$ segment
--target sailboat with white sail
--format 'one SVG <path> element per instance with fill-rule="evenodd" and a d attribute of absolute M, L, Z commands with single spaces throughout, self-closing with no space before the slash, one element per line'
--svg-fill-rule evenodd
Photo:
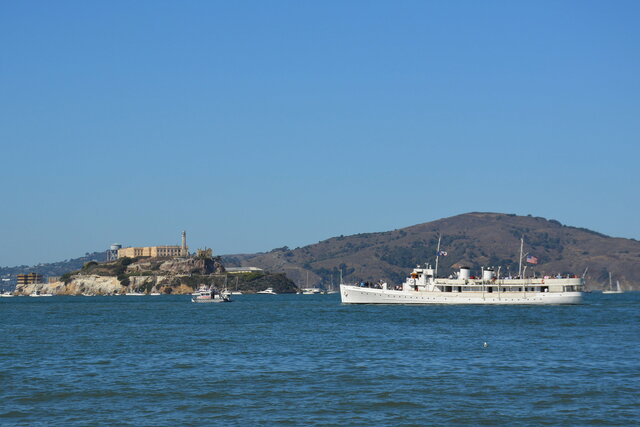
<path fill-rule="evenodd" d="M 311 294 L 320 294 L 321 292 L 320 288 L 314 287 L 309 288 L 309 273 L 307 270 L 306 275 L 306 283 L 305 285 L 306 287 L 302 289 L 302 294 L 310 295 Z"/>
<path fill-rule="evenodd" d="M 243 292 L 238 290 L 238 283 L 239 279 L 237 275 L 236 274 L 235 290 L 230 292 L 230 295 L 242 295 L 243 293 Z"/>
<path fill-rule="evenodd" d="M 618 280 L 616 280 L 616 287 L 614 288 L 612 284 L 612 281 L 611 272 L 609 272 L 609 285 L 608 289 L 605 289 L 601 292 L 604 294 L 619 294 L 623 293 Z"/>

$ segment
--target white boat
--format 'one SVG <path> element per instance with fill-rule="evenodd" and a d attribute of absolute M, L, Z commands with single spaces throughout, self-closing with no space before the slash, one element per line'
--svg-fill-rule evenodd
<path fill-rule="evenodd" d="M 299 290 L 298 293 L 301 294 L 309 295 L 314 294 L 318 294 L 322 293 L 321 289 L 320 289 L 316 287 L 309 287 L 309 273 L 307 270 L 305 286 L 307 286 L 306 287 Z"/>
<path fill-rule="evenodd" d="M 243 293 L 243 292 L 238 290 L 238 283 L 239 279 L 237 275 L 236 277 L 235 290 L 230 292 L 230 295 L 242 295 Z"/>
<path fill-rule="evenodd" d="M 620 287 L 619 281 L 617 279 L 616 282 L 616 288 L 613 288 L 612 283 L 611 276 L 611 272 L 609 272 L 609 288 L 602 291 L 603 294 L 619 294 L 623 293 L 623 292 Z"/>
<path fill-rule="evenodd" d="M 128 292 L 124 294 L 127 296 L 145 296 L 145 293 L 137 292 L 133 291 L 135 292 Z"/>
<path fill-rule="evenodd" d="M 39 291 L 34 291 L 28 296 L 33 297 L 50 297 L 54 295 L 50 293 L 42 293 Z"/>
<path fill-rule="evenodd" d="M 148 295 L 153 296 L 158 296 L 162 295 L 162 294 L 158 292 L 155 292 L 151 293 Z"/>
<path fill-rule="evenodd" d="M 514 278 L 502 278 L 492 268 L 483 269 L 479 277 L 471 276 L 469 267 L 461 267 L 455 277 L 443 278 L 437 277 L 439 255 L 446 256 L 446 251 L 440 251 L 440 238 L 439 236 L 435 268 L 417 266 L 400 286 L 391 287 L 386 283 L 371 284 L 362 282 L 354 285 L 343 284 L 341 272 L 340 289 L 342 303 L 350 304 L 519 304 L 543 305 L 548 304 L 579 304 L 582 300 L 584 285 L 584 277 L 571 276 L 561 277 L 525 278 L 526 266 L 522 270 L 522 261 L 526 257 L 528 263 L 537 264 L 537 258 L 523 253 L 524 238 L 521 239 L 518 276 Z"/>
<path fill-rule="evenodd" d="M 9 291 L 2 291 L 4 292 L 0 293 L 0 297 L 5 298 L 14 297 L 14 295 Z"/>
<path fill-rule="evenodd" d="M 272 290 L 274 289 L 270 287 L 262 291 L 258 291 L 257 294 L 265 294 L 276 295 L 277 293 Z"/>
<path fill-rule="evenodd" d="M 190 294 L 193 296 L 197 296 L 201 295 L 202 292 L 206 292 L 208 291 L 208 287 L 206 285 L 202 284 L 201 284 L 199 288 L 192 293 Z"/>
<path fill-rule="evenodd" d="M 220 292 L 216 290 L 209 289 L 201 291 L 199 295 L 192 297 L 191 301 L 195 303 L 212 303 L 227 302 L 231 302 L 230 294 L 224 291 Z"/>
<path fill-rule="evenodd" d="M 561 278 L 500 278 L 495 275 L 493 269 L 485 269 L 479 278 L 470 276 L 468 267 L 461 268 L 456 278 L 437 278 L 433 269 L 416 267 L 401 286 L 391 287 L 386 283 L 368 285 L 363 283 L 352 285 L 340 284 L 342 302 L 348 304 L 546 304 L 579 304 L 582 300 L 582 291 L 584 287 L 584 279 L 576 276 Z"/>
<path fill-rule="evenodd" d="M 333 276 L 332 274 L 331 280 L 331 284 L 329 289 L 325 290 L 324 294 L 334 294 L 338 293 L 338 290 L 336 290 L 334 284 L 333 280 Z"/>

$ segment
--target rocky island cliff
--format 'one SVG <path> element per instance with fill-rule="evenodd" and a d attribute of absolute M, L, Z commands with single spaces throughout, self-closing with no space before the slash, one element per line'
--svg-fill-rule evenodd
<path fill-rule="evenodd" d="M 23 285 L 17 285 L 15 293 L 19 295 L 28 295 L 34 292 L 49 293 L 60 295 L 79 295 L 83 294 L 102 295 L 120 294 L 131 292 L 174 294 L 189 294 L 202 285 L 241 291 L 245 293 L 253 293 L 271 287 L 278 293 L 292 293 L 297 291 L 295 284 L 282 273 L 255 272 L 227 274 L 220 257 L 154 258 L 141 257 L 137 258 L 123 258 L 110 262 L 99 263 L 94 261 L 88 262 L 79 270 L 63 274 L 58 282 Z"/>

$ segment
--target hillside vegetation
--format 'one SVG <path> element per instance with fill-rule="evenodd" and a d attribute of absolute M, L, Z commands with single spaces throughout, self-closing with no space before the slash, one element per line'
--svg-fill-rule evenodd
<path fill-rule="evenodd" d="M 594 289 L 602 288 L 611 272 L 615 280 L 619 280 L 623 289 L 637 289 L 640 282 L 640 242 L 633 239 L 614 238 L 586 229 L 567 226 L 555 220 L 536 217 L 507 214 L 473 212 L 391 231 L 335 237 L 297 249 L 278 248 L 266 253 L 229 255 L 222 258 L 226 266 L 254 266 L 273 271 L 283 271 L 299 285 L 304 287 L 308 271 L 310 285 L 337 283 L 341 268 L 346 281 L 366 280 L 375 281 L 381 279 L 395 283 L 401 282 L 411 269 L 418 264 L 434 263 L 439 233 L 442 237 L 441 248 L 449 254 L 445 257 L 440 257 L 439 274 L 447 276 L 462 265 L 468 266 L 477 271 L 483 266 L 501 267 L 502 274 L 517 274 L 520 238 L 524 237 L 524 252 L 538 257 L 538 264 L 527 268 L 527 274 L 582 274 L 587 269 L 587 288 Z"/>

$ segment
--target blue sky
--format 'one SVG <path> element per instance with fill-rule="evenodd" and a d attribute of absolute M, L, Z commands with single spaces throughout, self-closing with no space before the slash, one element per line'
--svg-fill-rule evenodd
<path fill-rule="evenodd" d="M 638 159 L 640 155 L 640 3 L 636 1 L 385 1 L 176 1 L 30 2 L 0 2 L 0 135 L 1 153 L 0 266 L 58 261 L 108 247 L 113 242 L 135 246 L 178 243 L 184 228 L 191 248 L 210 246 L 218 254 L 263 251 L 286 245 L 294 248 L 338 235 L 389 230 L 472 211 L 488 211 L 541 216 L 615 236 L 640 239 Z"/>

